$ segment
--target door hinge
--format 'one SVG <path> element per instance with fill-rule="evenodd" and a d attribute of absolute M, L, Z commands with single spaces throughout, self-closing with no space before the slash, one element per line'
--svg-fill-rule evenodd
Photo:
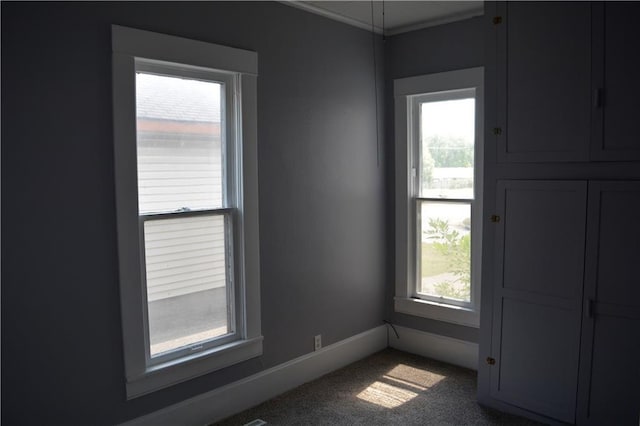
<path fill-rule="evenodd" d="M 490 357 L 487 357 L 486 360 L 487 364 L 490 365 L 495 365 L 496 362 L 494 358 Z"/>
<path fill-rule="evenodd" d="M 501 135 L 502 133 L 502 129 L 500 127 L 497 127 L 493 128 L 493 134 L 496 135 Z"/>
<path fill-rule="evenodd" d="M 494 16 L 493 19 L 493 23 L 494 25 L 498 25 L 502 23 L 502 17 L 500 16 Z"/>
<path fill-rule="evenodd" d="M 495 223 L 500 222 L 500 216 L 496 215 L 491 215 L 490 218 L 491 222 Z"/>

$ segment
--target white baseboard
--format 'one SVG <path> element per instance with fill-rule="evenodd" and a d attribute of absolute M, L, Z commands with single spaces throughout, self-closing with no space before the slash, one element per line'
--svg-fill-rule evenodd
<path fill-rule="evenodd" d="M 477 371 L 478 367 L 478 344 L 447 337 L 400 326 L 395 326 L 400 338 L 398 339 L 392 331 L 389 332 L 389 346 L 399 350 L 431 358 Z"/>
<path fill-rule="evenodd" d="M 341 341 L 243 379 L 127 422 L 123 425 L 130 426 L 189 425 L 200 426 L 215 422 L 252 407 L 305 383 L 373 354 L 387 347 L 387 333 L 386 326 L 380 326 Z"/>

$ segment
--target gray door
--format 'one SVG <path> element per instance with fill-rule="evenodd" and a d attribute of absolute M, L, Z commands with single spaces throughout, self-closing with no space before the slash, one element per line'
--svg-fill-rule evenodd
<path fill-rule="evenodd" d="M 582 181 L 499 181 L 497 191 L 497 213 L 501 219 L 496 224 L 496 259 L 492 353 L 495 363 L 491 370 L 491 395 L 496 399 L 566 422 L 574 422 L 580 345 L 580 326 L 583 279 L 587 183 Z"/>
<path fill-rule="evenodd" d="M 505 2 L 498 5 L 498 14 L 503 16 L 503 22 L 496 25 L 498 48 L 497 66 L 498 96 L 498 125 L 502 131 L 498 139 L 498 161 L 532 162 L 541 161 L 584 161 L 588 159 L 590 142 L 591 96 L 591 4 L 580 2 Z"/>
<path fill-rule="evenodd" d="M 637 120 L 640 115 L 640 80 L 638 76 L 640 65 L 640 2 L 606 2 L 597 7 L 599 19 L 594 21 L 594 66 L 597 88 L 602 90 L 599 108 L 594 115 L 594 136 L 592 148 L 592 158 L 599 160 L 640 160 L 640 136 Z"/>
<path fill-rule="evenodd" d="M 587 239 L 587 264 L 585 282 L 585 313 L 583 323 L 583 355 L 580 369 L 579 412 L 580 423 L 593 424 L 638 425 L 640 418 L 640 281 L 638 269 L 640 265 L 640 182 L 591 182 L 589 190 L 589 221 Z"/>

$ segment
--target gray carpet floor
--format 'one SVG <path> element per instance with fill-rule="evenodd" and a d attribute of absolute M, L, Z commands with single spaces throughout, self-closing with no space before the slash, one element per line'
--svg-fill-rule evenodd
<path fill-rule="evenodd" d="M 256 419 L 261 419 L 269 425 L 538 425 L 539 423 L 482 407 L 476 401 L 476 391 L 477 385 L 476 372 L 392 349 L 387 349 L 369 357 L 301 386 L 262 404 L 218 423 L 219 426 L 240 426 Z"/>

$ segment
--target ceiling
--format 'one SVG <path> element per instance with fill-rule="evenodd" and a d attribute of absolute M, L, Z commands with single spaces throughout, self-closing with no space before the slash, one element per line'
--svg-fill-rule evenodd
<path fill-rule="evenodd" d="M 384 34 L 391 35 L 469 18 L 475 16 L 483 15 L 484 9 L 484 1 L 398 1 L 388 0 L 384 1 L 284 1 L 283 3 L 361 28 L 371 30 L 372 12 L 373 8 L 374 31 L 383 34 L 383 9 L 384 11 Z"/>

